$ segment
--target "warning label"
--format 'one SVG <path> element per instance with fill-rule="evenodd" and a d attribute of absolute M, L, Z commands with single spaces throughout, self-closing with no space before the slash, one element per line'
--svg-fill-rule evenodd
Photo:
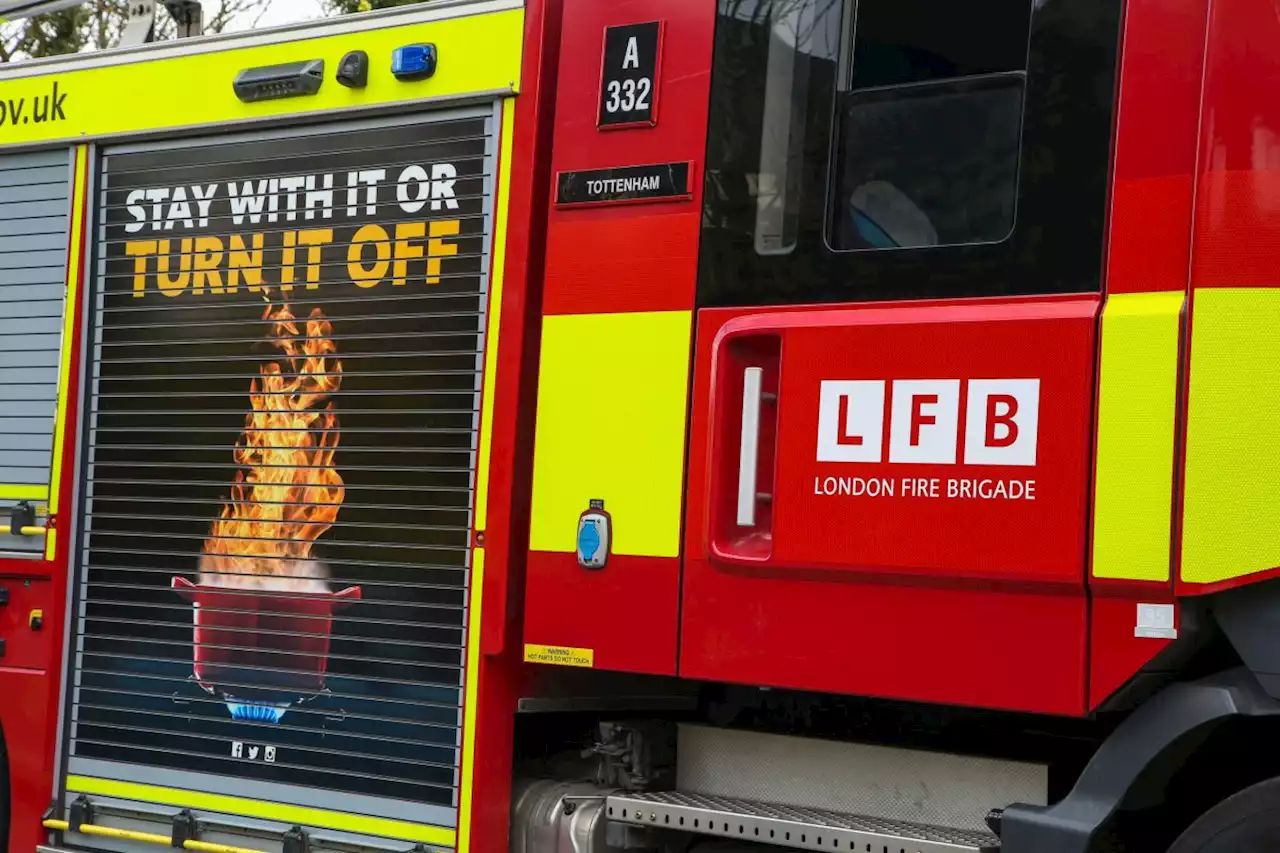
<path fill-rule="evenodd" d="M 569 647 L 526 644 L 524 652 L 524 661 L 529 662 L 578 667 L 590 668 L 594 666 L 594 653 L 592 649 L 585 649 Z"/>

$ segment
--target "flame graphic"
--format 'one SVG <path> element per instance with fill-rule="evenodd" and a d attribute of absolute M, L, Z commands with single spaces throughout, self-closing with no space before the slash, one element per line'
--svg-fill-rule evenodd
<path fill-rule="evenodd" d="M 335 522 L 345 493 L 343 480 L 332 461 L 341 435 L 332 395 L 341 387 L 342 368 L 332 336 L 332 326 L 318 306 L 311 311 L 303 333 L 287 301 L 275 306 L 269 300 L 261 319 L 271 322 L 268 338 L 281 357 L 262 365 L 250 386 L 250 407 L 233 456 L 246 470 L 237 471 L 230 495 L 204 544 L 200 568 L 203 583 L 221 586 L 265 586 L 327 592 L 321 566 L 310 559 L 313 545 Z"/>

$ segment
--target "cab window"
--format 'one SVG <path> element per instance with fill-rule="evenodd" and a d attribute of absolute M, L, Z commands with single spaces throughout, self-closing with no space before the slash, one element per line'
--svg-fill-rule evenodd
<path fill-rule="evenodd" d="M 745 305 L 1099 291 L 1121 0 L 719 0 L 708 132 L 699 288 L 700 305 Z"/>
<path fill-rule="evenodd" d="M 852 63 L 838 92 L 828 242 L 836 250 L 880 250 L 1001 241 L 1013 231 L 1031 8 L 1031 0 L 985 0 L 944 4 L 931 0 L 859 0 L 852 18 Z"/>

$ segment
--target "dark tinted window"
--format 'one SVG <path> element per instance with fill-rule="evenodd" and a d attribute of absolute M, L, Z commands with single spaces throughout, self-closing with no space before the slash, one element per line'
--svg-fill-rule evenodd
<path fill-rule="evenodd" d="M 1099 289 L 1121 0 L 862 0 L 858 13 L 842 0 L 719 0 L 709 122 L 699 298 L 702 305 L 737 305 L 1095 291 Z M 897 211 L 897 228 L 857 227 L 855 197 L 865 211 Z M 847 251 L 894 245 L 897 251 Z"/>
<path fill-rule="evenodd" d="M 907 248 L 998 241 L 1008 236 L 1014 225 L 1023 86 L 1021 75 L 1002 75 L 854 92 L 841 97 L 838 147 L 835 161 L 829 242 L 834 249 L 849 250 Z"/>
<path fill-rule="evenodd" d="M 853 59 L 851 87 L 856 90 L 938 81 L 998 73 L 1026 71 L 1032 0 L 859 0 L 853 16 Z"/>
<path fill-rule="evenodd" d="M 841 250 L 902 248 L 998 241 L 1008 236 L 1014 225 L 1021 122 L 1032 0 L 858 0 L 853 15 L 851 80 L 838 95 L 829 243 Z"/>

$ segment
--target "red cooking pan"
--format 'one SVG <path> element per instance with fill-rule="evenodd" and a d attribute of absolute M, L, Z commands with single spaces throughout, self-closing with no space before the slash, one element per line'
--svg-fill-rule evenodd
<path fill-rule="evenodd" d="M 172 589 L 194 605 L 194 676 L 208 692 L 250 698 L 250 694 L 314 692 L 323 689 L 327 666 L 333 614 L 362 598 L 358 585 L 332 593 L 280 593 L 194 584 L 183 577 L 172 577 Z"/>

